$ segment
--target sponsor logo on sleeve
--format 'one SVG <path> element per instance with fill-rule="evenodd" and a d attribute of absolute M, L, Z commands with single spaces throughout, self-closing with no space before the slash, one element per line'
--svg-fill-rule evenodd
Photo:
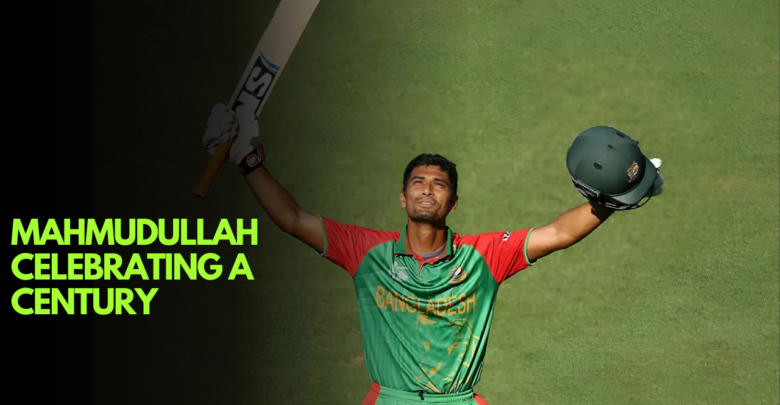
<path fill-rule="evenodd" d="M 509 238 L 511 234 L 511 233 L 512 232 L 506 231 L 502 238 L 502 241 L 507 241 Z"/>

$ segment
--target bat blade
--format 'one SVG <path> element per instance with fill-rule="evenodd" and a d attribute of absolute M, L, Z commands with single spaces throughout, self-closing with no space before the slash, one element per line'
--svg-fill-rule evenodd
<path fill-rule="evenodd" d="M 264 32 L 228 104 L 231 110 L 235 112 L 238 107 L 242 105 L 251 109 L 258 117 L 268 98 L 320 0 L 282 0 L 278 6 L 268 26 Z M 195 196 L 202 198 L 206 198 L 221 165 L 228 154 L 235 137 L 225 143 L 219 145 L 210 160 L 195 190 Z"/>

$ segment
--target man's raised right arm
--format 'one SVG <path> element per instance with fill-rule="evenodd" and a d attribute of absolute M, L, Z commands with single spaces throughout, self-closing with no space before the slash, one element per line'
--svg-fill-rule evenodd
<path fill-rule="evenodd" d="M 292 235 L 321 253 L 325 248 L 321 219 L 317 216 L 303 210 L 284 187 L 270 174 L 263 166 L 244 176 L 247 183 L 260 204 L 275 224 L 285 232 Z"/>
<path fill-rule="evenodd" d="M 325 242 L 322 223 L 320 218 L 301 209 L 291 194 L 261 165 L 244 176 L 251 190 L 265 211 L 276 225 L 285 232 L 294 236 L 321 253 L 325 250 Z M 218 104 L 213 107 L 207 123 L 207 128 L 202 142 L 204 147 L 213 154 L 216 145 L 227 141 L 235 132 L 239 133 L 231 148 L 227 159 L 237 164 L 254 151 L 250 140 L 259 135 L 258 123 L 252 111 L 243 111 L 240 106 L 235 113 L 238 117 L 238 127 L 234 121 L 233 114 L 224 104 Z"/>

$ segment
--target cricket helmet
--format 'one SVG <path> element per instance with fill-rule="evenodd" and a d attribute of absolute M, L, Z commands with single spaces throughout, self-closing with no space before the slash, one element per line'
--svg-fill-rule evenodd
<path fill-rule="evenodd" d="M 578 191 L 590 200 L 612 209 L 623 210 L 639 208 L 646 202 L 639 204 L 645 197 L 650 198 L 655 180 L 658 173 L 654 165 L 642 154 L 637 140 L 612 126 L 598 126 L 586 130 L 577 136 L 567 152 L 567 166 L 573 182 Z"/>

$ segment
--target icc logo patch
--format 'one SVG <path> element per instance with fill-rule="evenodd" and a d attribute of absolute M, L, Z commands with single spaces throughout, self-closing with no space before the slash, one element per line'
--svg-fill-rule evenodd
<path fill-rule="evenodd" d="M 397 260 L 393 265 L 391 269 L 388 270 L 388 272 L 393 279 L 399 282 L 402 282 L 408 280 L 408 275 L 402 270 L 409 270 L 405 267 L 398 266 Z"/>
<path fill-rule="evenodd" d="M 465 280 L 467 276 L 467 272 L 459 265 L 459 266 L 455 268 L 450 271 L 450 277 L 449 284 L 458 284 Z"/>

